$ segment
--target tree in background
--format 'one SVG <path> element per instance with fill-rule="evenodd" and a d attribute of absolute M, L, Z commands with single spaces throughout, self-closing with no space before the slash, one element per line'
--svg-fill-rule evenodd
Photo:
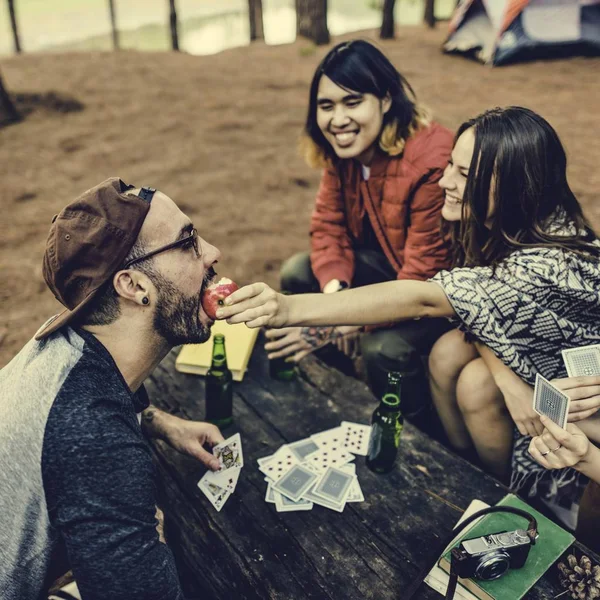
<path fill-rule="evenodd" d="M 0 124 L 4 125 L 10 123 L 20 121 L 21 117 L 10 97 L 4 85 L 1 74 L 0 75 Z"/>
<path fill-rule="evenodd" d="M 259 40 L 263 40 L 264 38 L 263 15 L 262 0 L 248 0 L 248 5 L 250 28 L 250 41 Z"/>
<path fill-rule="evenodd" d="M 115 0 L 108 0 L 109 4 L 110 17 L 111 21 L 112 34 L 113 44 L 113 48 L 118 51 L 119 48 L 119 37 L 118 30 L 116 24 L 116 15 Z"/>
<path fill-rule="evenodd" d="M 21 50 L 20 38 L 17 25 L 15 7 L 14 0 L 8 0 L 8 7 L 10 18 L 13 35 L 15 52 L 20 54 Z"/>
<path fill-rule="evenodd" d="M 313 41 L 316 45 L 328 44 L 330 39 L 327 23 L 327 0 L 295 0 L 297 20 L 297 35 L 305 37 Z"/>
<path fill-rule="evenodd" d="M 172 49 L 175 51 L 179 51 L 178 30 L 178 24 L 176 7 L 175 0 L 169 0 L 170 12 L 170 25 L 172 44 Z"/>
<path fill-rule="evenodd" d="M 384 0 L 382 13 L 383 13 L 381 29 L 380 30 L 380 37 L 383 39 L 393 39 L 395 36 L 394 9 L 396 0 Z"/>
<path fill-rule="evenodd" d="M 436 20 L 435 15 L 435 0 L 426 0 L 425 5 L 424 20 L 427 25 L 431 28 L 435 27 Z"/>

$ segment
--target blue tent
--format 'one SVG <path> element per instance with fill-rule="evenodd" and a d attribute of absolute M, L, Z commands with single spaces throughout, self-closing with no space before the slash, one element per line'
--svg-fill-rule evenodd
<path fill-rule="evenodd" d="M 499 65 L 517 61 L 572 55 L 600 55 L 600 0 L 461 0 L 451 19 L 449 35 L 443 46 L 445 52 L 461 53 L 475 58 L 486 64 Z"/>

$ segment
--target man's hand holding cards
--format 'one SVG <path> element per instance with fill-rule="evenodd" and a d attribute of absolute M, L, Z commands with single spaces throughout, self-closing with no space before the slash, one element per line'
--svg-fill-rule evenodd
<path fill-rule="evenodd" d="M 219 512 L 236 487 L 240 472 L 244 463 L 241 440 L 239 433 L 234 435 L 217 445 L 213 449 L 213 454 L 219 459 L 220 467 L 217 471 L 208 471 L 201 479 L 198 483 L 198 486 L 218 512 Z"/>

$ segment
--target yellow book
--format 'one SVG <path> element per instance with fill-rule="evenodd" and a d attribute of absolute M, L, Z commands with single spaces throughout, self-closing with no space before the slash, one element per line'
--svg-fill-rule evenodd
<path fill-rule="evenodd" d="M 211 338 L 205 343 L 184 345 L 176 360 L 176 369 L 181 372 L 200 375 L 205 375 L 210 367 L 212 356 L 214 334 L 221 333 L 225 335 L 225 344 L 228 366 L 232 373 L 233 381 L 242 381 L 258 334 L 259 328 L 249 328 L 243 323 L 231 325 L 224 321 L 216 321 L 212 327 Z"/>

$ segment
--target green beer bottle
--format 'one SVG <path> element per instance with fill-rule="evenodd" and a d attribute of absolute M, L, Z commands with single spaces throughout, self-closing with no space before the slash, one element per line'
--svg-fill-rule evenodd
<path fill-rule="evenodd" d="M 279 357 L 281 358 L 269 359 L 269 373 L 271 378 L 282 381 L 290 381 L 296 378 L 296 370 L 295 363 L 285 359 L 288 357 Z M 282 295 L 289 295 L 291 292 L 281 291 Z"/>
<path fill-rule="evenodd" d="M 396 457 L 404 420 L 400 409 L 401 397 L 401 375 L 396 372 L 389 372 L 387 386 L 379 405 L 372 414 L 372 429 L 366 463 L 369 469 L 377 473 L 386 473 L 392 470 Z"/>
<path fill-rule="evenodd" d="M 233 395 L 232 374 L 227 365 L 225 345 L 225 336 L 222 334 L 215 334 L 214 337 L 212 360 L 211 366 L 206 376 L 205 389 L 206 411 L 206 421 L 210 422 L 223 429 L 233 423 L 232 409 Z"/>

